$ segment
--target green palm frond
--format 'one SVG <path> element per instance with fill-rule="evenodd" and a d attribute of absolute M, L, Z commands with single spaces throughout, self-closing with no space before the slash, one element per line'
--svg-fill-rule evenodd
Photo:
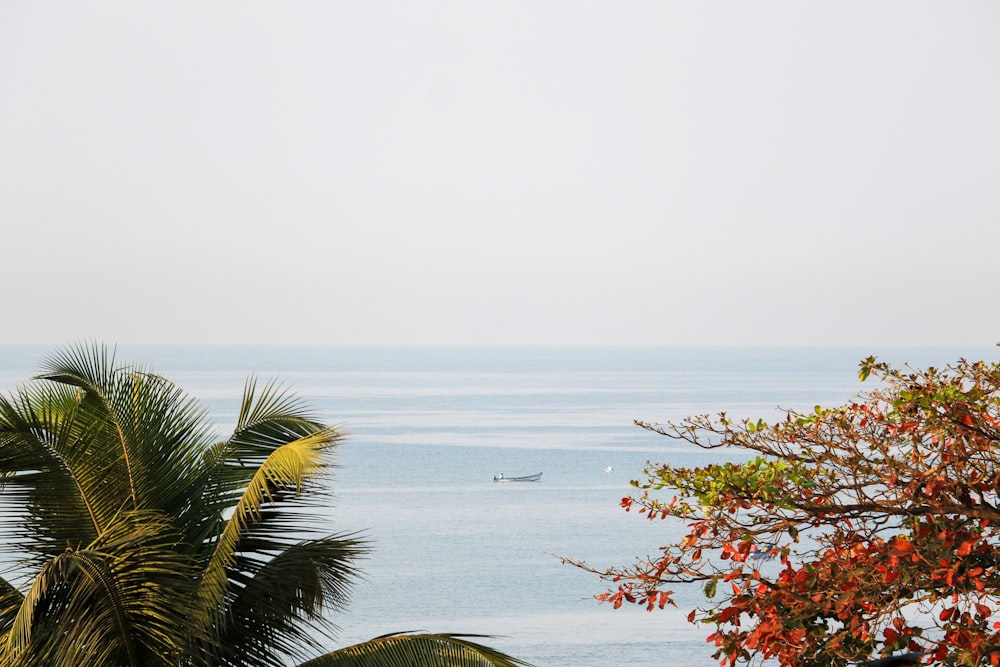
<path fill-rule="evenodd" d="M 245 386 L 236 427 L 230 441 L 239 446 L 248 454 L 256 449 L 258 453 L 264 455 L 275 446 L 294 438 L 303 436 L 323 427 L 316 419 L 308 405 L 299 397 L 288 392 L 276 380 L 268 381 L 258 393 L 257 386 L 257 377 L 249 377 Z"/>
<path fill-rule="evenodd" d="M 341 649 L 303 663 L 298 667 L 531 667 L 528 663 L 471 640 L 487 637 L 480 635 L 394 633 L 375 638 L 366 642 Z"/>
<path fill-rule="evenodd" d="M 222 644 L 233 648 L 233 654 L 219 664 L 244 666 L 284 664 L 283 657 L 302 659 L 321 650 L 320 639 L 331 639 L 333 627 L 325 618 L 328 612 L 345 610 L 349 600 L 349 590 L 357 576 L 354 562 L 368 552 L 366 544 L 354 535 L 336 535 L 317 540 L 304 541 L 287 548 L 272 559 L 256 567 L 247 567 L 242 561 L 232 576 L 236 592 L 227 612 Z"/>
<path fill-rule="evenodd" d="M 20 387 L 12 399 L 0 398 L 0 463 L 7 499 L 33 508 L 23 524 L 16 527 L 34 539 L 34 551 L 50 553 L 68 543 L 76 546 L 88 543 L 123 510 L 145 507 L 179 515 L 191 506 L 190 481 L 199 473 L 201 455 L 208 440 L 200 408 L 166 380 L 146 374 L 81 369 L 73 376 L 66 367 L 47 376 L 47 380 Z M 108 412 L 109 404 L 128 404 L 130 411 Z M 95 378 L 105 383 L 104 388 L 88 383 Z M 104 398 L 93 401 L 95 392 Z"/>
<path fill-rule="evenodd" d="M 109 600 L 114 596 L 122 600 L 124 611 L 132 625 L 132 632 L 146 654 L 178 656 L 191 638 L 207 641 L 207 628 L 193 625 L 187 620 L 197 612 L 195 597 L 195 582 L 200 570 L 198 563 L 183 547 L 171 517 L 159 511 L 140 510 L 124 513 L 88 550 L 101 556 L 101 562 L 107 564 L 106 581 L 102 584 Z"/>
<path fill-rule="evenodd" d="M 80 576 L 77 554 L 68 550 L 47 563 L 41 568 L 24 597 L 0 648 L 0 663 L 7 665 L 53 664 L 69 650 L 58 628 L 62 626 L 74 632 L 90 630 L 99 617 L 102 621 L 107 617 L 96 610 L 89 616 L 80 618 L 80 623 L 67 622 L 67 618 L 79 614 L 84 600 L 92 601 L 95 586 L 86 586 L 86 578 Z M 80 642 L 77 651 L 84 652 L 103 636 L 102 628 L 97 627 L 98 633 L 89 641 Z M 101 642 L 110 650 L 113 642 Z M 76 586 L 79 581 L 85 585 Z"/>
<path fill-rule="evenodd" d="M 201 510 L 206 516 L 227 514 L 232 507 L 241 500 L 245 490 L 261 464 L 279 447 L 289 442 L 323 433 L 322 447 L 326 449 L 336 444 L 343 436 L 338 430 L 327 427 L 317 420 L 301 399 L 289 394 L 273 381 L 258 389 L 256 378 L 251 377 L 246 384 L 234 433 L 230 438 L 205 449 L 206 471 L 204 477 L 196 486 L 203 504 Z M 195 542 L 207 541 L 214 544 L 219 526 L 200 525 L 202 533 L 191 536 Z M 326 493 L 322 486 L 314 486 L 310 491 L 307 503 L 319 505 Z M 323 465 L 330 468 L 331 462 L 327 459 Z"/>
<path fill-rule="evenodd" d="M 35 377 L 53 381 L 87 390 L 92 387 L 107 386 L 115 371 L 119 367 L 116 362 L 116 349 L 106 345 L 78 343 L 55 351 L 42 360 L 43 371 Z"/>
<path fill-rule="evenodd" d="M 76 391 L 48 386 L 23 387 L 11 400 L 0 397 L 0 468 L 4 473 L 4 496 L 8 506 L 31 506 L 31 511 L 21 523 L 7 522 L 0 529 L 13 538 L 16 544 L 35 553 L 48 554 L 57 553 L 68 540 L 73 544 L 88 543 L 100 530 L 102 515 L 111 516 L 119 509 L 106 487 L 103 493 L 91 495 L 87 487 L 88 479 L 101 479 L 103 470 L 100 455 L 87 456 L 93 441 L 92 433 L 78 424 L 76 417 Z M 80 476 L 75 469 L 78 462 L 96 473 Z"/>
<path fill-rule="evenodd" d="M 0 663 L 107 665 L 172 665 L 183 651 L 189 629 L 184 620 L 189 612 L 184 601 L 193 599 L 191 581 L 197 571 L 193 563 L 176 550 L 176 533 L 168 518 L 158 513 L 134 512 L 125 514 L 94 543 L 81 550 L 67 549 L 43 565 L 20 602 L 0 646 Z"/>
<path fill-rule="evenodd" d="M 241 541 L 255 529 L 266 531 L 266 525 L 261 522 L 269 505 L 280 499 L 287 499 L 289 494 L 300 494 L 308 482 L 315 479 L 324 469 L 326 448 L 337 435 L 336 431 L 324 430 L 276 447 L 256 469 L 220 534 L 200 580 L 199 594 L 205 610 L 220 609 L 228 589 L 230 569 L 234 566 Z M 270 515 L 272 522 L 282 517 L 284 513 L 272 511 Z M 281 526 L 279 522 L 275 539 L 279 539 Z"/>
<path fill-rule="evenodd" d="M 5 579 L 0 578 L 0 644 L 10 631 L 17 614 L 20 609 L 24 599 L 24 594 L 9 582 Z"/>
<path fill-rule="evenodd" d="M 343 433 L 320 422 L 301 400 L 271 381 L 260 388 L 253 377 L 247 382 L 233 437 L 217 443 L 203 407 L 166 379 L 141 366 L 119 364 L 112 348 L 77 344 L 48 357 L 41 374 L 0 401 L 0 547 L 14 564 L 0 584 L 0 667 L 55 665 L 182 667 L 268 667 L 316 654 L 335 629 L 328 614 L 345 609 L 357 573 L 355 562 L 367 553 L 367 544 L 355 535 L 327 535 L 320 506 L 327 496 L 324 474 L 332 465 L 330 455 Z M 308 666 L 341 665 L 429 667 L 524 667 L 525 663 L 477 643 L 472 635 L 397 634 L 385 636 L 308 661 Z"/>
<path fill-rule="evenodd" d="M 127 483 L 127 492 L 133 508 L 138 506 L 138 497 L 136 489 L 136 466 L 142 464 L 130 449 L 131 444 L 126 437 L 127 420 L 127 389 L 123 382 L 123 369 L 115 364 L 115 352 L 104 346 L 75 345 L 54 353 L 43 362 L 45 370 L 35 378 L 77 388 L 82 392 L 80 408 L 90 412 L 91 420 L 103 427 L 105 437 L 112 442 L 117 441 L 117 447 L 94 448 L 104 454 L 119 454 L 123 474 L 109 475 L 109 479 Z"/>
<path fill-rule="evenodd" d="M 193 468 L 213 439 L 206 409 L 170 381 L 141 366 L 116 365 L 114 355 L 106 347 L 94 348 L 76 346 L 48 358 L 48 369 L 37 378 L 79 389 L 83 393 L 79 410 L 93 422 L 103 427 L 103 449 L 116 456 L 122 470 L 119 477 L 128 482 L 128 491 L 133 507 L 153 507 L 167 509 L 183 505 L 187 489 L 177 484 L 163 485 L 163 477 L 183 479 L 195 472 Z"/>

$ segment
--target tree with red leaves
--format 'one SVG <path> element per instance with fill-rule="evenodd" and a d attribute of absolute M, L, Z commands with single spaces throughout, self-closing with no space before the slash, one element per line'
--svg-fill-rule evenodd
<path fill-rule="evenodd" d="M 1000 418 L 1000 364 L 960 361 L 943 369 L 896 368 L 870 357 L 860 364 L 860 379 L 877 378 L 878 385 L 844 406 L 805 413 L 787 411 L 776 423 L 703 416 L 661 424 L 636 422 L 646 429 L 708 449 L 731 447 L 748 453 L 744 460 L 689 469 L 652 464 L 622 505 L 651 519 L 676 518 L 687 526 L 683 539 L 628 567 L 601 572 L 612 588 L 598 598 L 619 607 L 624 601 L 644 605 L 651 611 L 675 603 L 673 589 L 682 584 L 702 586 L 710 603 L 689 613 L 688 621 L 708 624 L 719 664 L 732 666 L 772 659 L 783 667 L 836 667 L 905 651 L 922 652 L 925 665 L 1000 665 Z"/>

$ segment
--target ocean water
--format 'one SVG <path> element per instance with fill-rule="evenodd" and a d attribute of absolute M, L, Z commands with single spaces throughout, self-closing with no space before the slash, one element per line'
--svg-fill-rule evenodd
<path fill-rule="evenodd" d="M 681 534 L 681 527 L 668 521 L 650 522 L 620 509 L 619 502 L 650 460 L 694 467 L 739 453 L 701 450 L 634 427 L 633 420 L 658 421 L 725 410 L 732 416 L 776 418 L 778 408 L 801 409 L 844 403 L 865 387 L 857 380 L 857 362 L 870 354 L 898 363 L 940 366 L 959 358 L 997 359 L 996 348 L 473 348 L 227 347 L 121 347 L 119 357 L 145 361 L 207 403 L 222 431 L 232 426 L 246 377 L 275 378 L 308 400 L 324 420 L 341 426 L 349 435 L 339 450 L 334 480 L 335 501 L 324 518 L 332 531 L 362 531 L 373 546 L 347 612 L 336 618 L 341 646 L 391 631 L 417 630 L 495 635 L 486 642 L 541 667 L 714 665 L 704 628 L 686 623 L 686 612 L 702 602 L 699 589 L 677 589 L 680 608 L 649 613 L 633 606 L 615 610 L 594 600 L 604 586 L 595 576 L 559 562 L 558 555 L 581 559 L 598 568 L 627 563 Z M 48 348 L 0 346 L 0 389 L 6 390 L 29 377 Z M 494 484 L 494 474 L 511 476 L 543 472 L 538 483 Z"/>

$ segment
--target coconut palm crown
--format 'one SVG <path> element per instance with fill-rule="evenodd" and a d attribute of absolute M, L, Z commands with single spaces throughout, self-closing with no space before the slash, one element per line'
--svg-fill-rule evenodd
<path fill-rule="evenodd" d="M 329 615 L 345 610 L 350 587 L 357 575 L 356 562 L 369 548 L 356 534 L 318 534 L 320 510 L 328 499 L 327 472 L 341 432 L 319 422 L 301 401 L 272 383 L 247 382 L 232 435 L 220 440 L 205 408 L 167 380 L 143 366 L 117 363 L 114 352 L 101 345 L 76 345 L 48 356 L 39 375 L 0 399 L 0 554 L 7 567 L 0 581 L 0 667 L 30 665 L 267 667 L 300 663 L 312 667 L 380 666 L 511 667 L 528 664 L 475 642 L 472 635 L 399 633 L 331 652 L 327 646 L 334 629 Z"/>

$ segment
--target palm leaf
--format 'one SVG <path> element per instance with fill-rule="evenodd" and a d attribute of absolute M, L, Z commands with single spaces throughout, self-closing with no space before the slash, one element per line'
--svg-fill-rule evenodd
<path fill-rule="evenodd" d="M 191 583 L 195 570 L 192 562 L 176 551 L 176 533 L 166 516 L 151 512 L 133 512 L 122 516 L 98 541 L 81 550 L 67 549 L 44 565 L 23 597 L 4 639 L 0 662 L 13 664 L 164 665 L 175 664 L 185 645 L 187 607 L 184 601 L 191 600 Z"/>
<path fill-rule="evenodd" d="M 4 639 L 10 631 L 16 616 L 24 600 L 24 595 L 18 589 L 5 579 L 0 578 L 0 645 L 2 645 Z"/>
<path fill-rule="evenodd" d="M 325 619 L 326 612 L 345 610 L 349 600 L 349 588 L 357 577 L 354 561 L 368 552 L 366 544 L 351 534 L 301 542 L 286 549 L 267 562 L 252 567 L 241 561 L 232 574 L 234 597 L 228 607 L 224 632 L 220 644 L 234 648 L 232 654 L 220 660 L 220 664 L 245 666 L 285 664 L 284 656 L 300 659 L 316 654 L 321 648 L 320 638 L 332 638 L 333 625 Z"/>
<path fill-rule="evenodd" d="M 354 535 L 311 536 L 323 526 L 316 506 L 328 497 L 322 474 L 333 466 L 328 455 L 343 435 L 319 422 L 302 401 L 271 382 L 259 388 L 254 377 L 247 382 L 233 437 L 216 443 L 203 408 L 166 379 L 141 366 L 118 364 L 113 348 L 78 345 L 49 356 L 39 377 L 0 402 L 0 548 L 24 551 L 14 579 L 0 579 L 0 667 L 51 665 L 199 667 L 268 667 L 315 654 L 335 629 L 327 614 L 345 608 L 357 561 L 368 546 Z M 522 667 L 526 664 L 473 641 L 474 635 L 391 634 L 308 661 L 307 666 L 340 665 L 431 667 Z"/>
<path fill-rule="evenodd" d="M 316 420 L 301 400 L 285 392 L 273 380 L 258 391 L 256 379 L 251 377 L 245 387 L 235 430 L 231 437 L 206 449 L 205 462 L 205 474 L 195 488 L 202 502 L 200 512 L 205 516 L 222 516 L 241 500 L 252 478 L 274 450 L 290 442 L 322 433 L 326 436 L 321 444 L 324 449 L 331 447 L 342 438 L 341 434 Z M 198 527 L 202 532 L 191 535 L 194 542 L 210 542 L 213 546 L 222 525 L 203 524 Z M 325 494 L 322 487 L 315 486 L 310 490 L 308 503 L 319 504 Z M 324 461 L 324 467 L 331 467 L 330 461 Z"/>
<path fill-rule="evenodd" d="M 78 388 L 83 391 L 87 407 L 94 411 L 95 421 L 104 425 L 110 438 L 118 440 L 124 475 L 120 478 L 127 483 L 128 493 L 134 507 L 138 506 L 136 488 L 136 475 L 134 459 L 125 435 L 128 421 L 123 416 L 125 401 L 123 395 L 120 370 L 115 363 L 115 351 L 103 346 L 74 345 L 55 353 L 42 362 L 46 369 L 35 378 Z"/>
<path fill-rule="evenodd" d="M 12 400 L 0 397 L 0 468 L 4 473 L 5 508 L 9 511 L 26 510 L 22 522 L 6 522 L 3 527 L 14 539 L 13 544 L 39 554 L 52 555 L 62 549 L 68 539 L 72 544 L 89 543 L 101 529 L 101 515 L 110 515 L 119 508 L 113 503 L 108 508 L 109 493 L 91 495 L 87 488 L 88 475 L 78 476 L 74 463 L 79 462 L 91 469 L 100 469 L 100 456 L 87 457 L 92 438 L 78 424 L 76 418 L 76 392 L 47 387 L 23 387 Z"/>
<path fill-rule="evenodd" d="M 481 644 L 474 642 L 468 638 L 486 638 L 482 635 L 426 634 L 395 633 L 375 638 L 366 642 L 338 650 L 303 663 L 298 667 L 531 667 L 528 663 Z"/>
<path fill-rule="evenodd" d="M 289 493 L 297 494 L 322 471 L 325 463 L 325 448 L 337 434 L 333 431 L 325 430 L 279 446 L 257 467 L 221 532 L 200 580 L 199 596 L 205 612 L 222 609 L 229 583 L 230 570 L 235 564 L 241 541 L 255 530 L 261 528 L 266 509 L 277 500 L 286 499 Z M 283 515 L 280 511 L 271 511 L 272 522 Z M 276 535 L 275 542 L 281 543 Z"/>
<path fill-rule="evenodd" d="M 114 353 L 103 346 L 81 346 L 77 345 L 51 356 L 46 361 L 47 368 L 37 378 L 80 389 L 83 393 L 79 407 L 84 422 L 102 426 L 102 445 L 93 449 L 113 458 L 120 470 L 113 478 L 127 485 L 119 494 L 128 496 L 132 507 L 156 508 L 171 512 L 184 507 L 189 500 L 187 481 L 198 473 L 197 463 L 212 439 L 206 410 L 168 380 L 139 365 L 117 365 Z M 169 479 L 174 483 L 164 484 L 163 479 Z"/>

